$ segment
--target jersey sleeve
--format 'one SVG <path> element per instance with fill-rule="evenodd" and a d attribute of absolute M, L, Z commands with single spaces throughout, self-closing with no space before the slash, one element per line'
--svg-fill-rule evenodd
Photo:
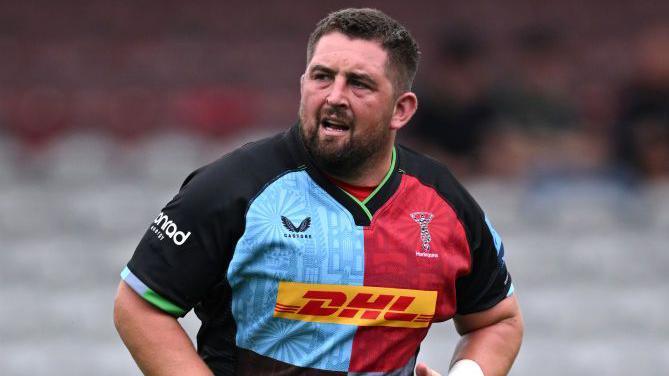
<path fill-rule="evenodd" d="M 505 298 L 513 294 L 514 289 L 511 278 L 506 266 L 504 255 L 504 244 L 488 218 L 477 205 L 473 203 L 473 212 L 469 220 L 471 269 L 470 273 L 456 281 L 457 297 L 457 314 L 467 314 L 482 311 L 492 307 Z"/>
<path fill-rule="evenodd" d="M 208 291 L 223 280 L 237 239 L 240 235 L 241 220 L 245 206 L 244 200 L 235 197 L 225 189 L 225 185 L 234 183 L 234 179 L 227 178 L 219 171 L 209 166 L 193 172 L 186 180 L 178 193 L 160 212 L 149 226 L 126 267 L 121 274 L 122 279 L 136 292 L 145 299 L 162 310 L 174 316 L 181 317 L 205 297 Z"/>

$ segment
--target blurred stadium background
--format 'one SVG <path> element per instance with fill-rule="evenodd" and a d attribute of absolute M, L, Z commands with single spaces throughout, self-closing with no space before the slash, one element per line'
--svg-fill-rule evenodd
<path fill-rule="evenodd" d="M 669 1 L 565 0 L 556 2 L 510 1 L 294 1 L 0 1 L 0 356 L 0 375 L 134 375 L 139 373 L 112 326 L 112 303 L 120 272 L 146 228 L 188 172 L 251 139 L 286 128 L 295 121 L 307 36 L 325 12 L 348 6 L 378 7 L 407 25 L 421 44 L 423 58 L 415 88 L 421 100 L 420 112 L 403 135 L 403 141 L 450 164 L 482 204 L 504 238 L 509 262 L 526 320 L 525 342 L 511 375 L 669 375 L 669 51 Z M 450 323 L 434 326 L 422 349 L 421 358 L 445 372 L 457 336 Z M 193 334 L 198 322 L 190 315 L 183 322 Z"/>

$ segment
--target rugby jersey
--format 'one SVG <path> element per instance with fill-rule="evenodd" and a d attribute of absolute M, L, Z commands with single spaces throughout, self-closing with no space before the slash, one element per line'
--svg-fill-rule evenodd
<path fill-rule="evenodd" d="M 178 318 L 192 309 L 203 323 L 197 335 L 197 351 L 216 375 L 346 375 L 412 375 L 419 347 L 432 323 L 449 320 L 456 314 L 468 314 L 488 309 L 514 292 L 505 264 L 503 242 L 482 210 L 444 165 L 399 145 L 394 146 L 391 166 L 382 183 L 362 202 L 335 185 L 313 162 L 302 141 L 298 124 L 282 134 L 249 144 L 190 174 L 175 197 L 168 203 L 150 225 L 121 276 L 130 287 L 153 305 Z"/>

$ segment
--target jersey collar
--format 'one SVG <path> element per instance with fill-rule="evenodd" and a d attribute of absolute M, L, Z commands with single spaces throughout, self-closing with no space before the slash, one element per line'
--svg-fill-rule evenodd
<path fill-rule="evenodd" d="M 300 134 L 299 123 L 297 123 L 289 131 L 288 136 L 292 151 L 296 160 L 300 161 L 300 167 L 305 169 L 313 180 L 332 197 L 348 210 L 352 215 L 357 225 L 368 226 L 371 222 L 376 211 L 380 209 L 395 192 L 399 187 L 401 179 L 399 168 L 398 154 L 393 146 L 391 165 L 386 175 L 379 185 L 366 199 L 361 201 L 346 192 L 328 179 L 324 172 L 318 168 L 304 146 L 302 138 Z"/>

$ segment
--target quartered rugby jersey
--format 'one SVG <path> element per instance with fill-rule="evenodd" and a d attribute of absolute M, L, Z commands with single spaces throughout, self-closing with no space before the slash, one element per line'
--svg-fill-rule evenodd
<path fill-rule="evenodd" d="M 361 202 L 335 185 L 314 165 L 304 147 L 298 125 L 283 134 L 245 146 L 192 173 L 147 230 L 121 277 L 129 286 L 155 306 L 177 317 L 185 315 L 192 307 L 203 323 L 196 339 L 199 354 L 217 375 L 281 375 L 298 374 L 321 375 L 412 375 L 419 346 L 432 323 L 448 320 L 455 315 L 487 310 L 512 293 L 513 287 L 504 262 L 504 248 L 497 233 L 475 201 L 441 164 L 398 145 L 394 147 L 392 165 L 384 180 L 368 198 Z"/>

